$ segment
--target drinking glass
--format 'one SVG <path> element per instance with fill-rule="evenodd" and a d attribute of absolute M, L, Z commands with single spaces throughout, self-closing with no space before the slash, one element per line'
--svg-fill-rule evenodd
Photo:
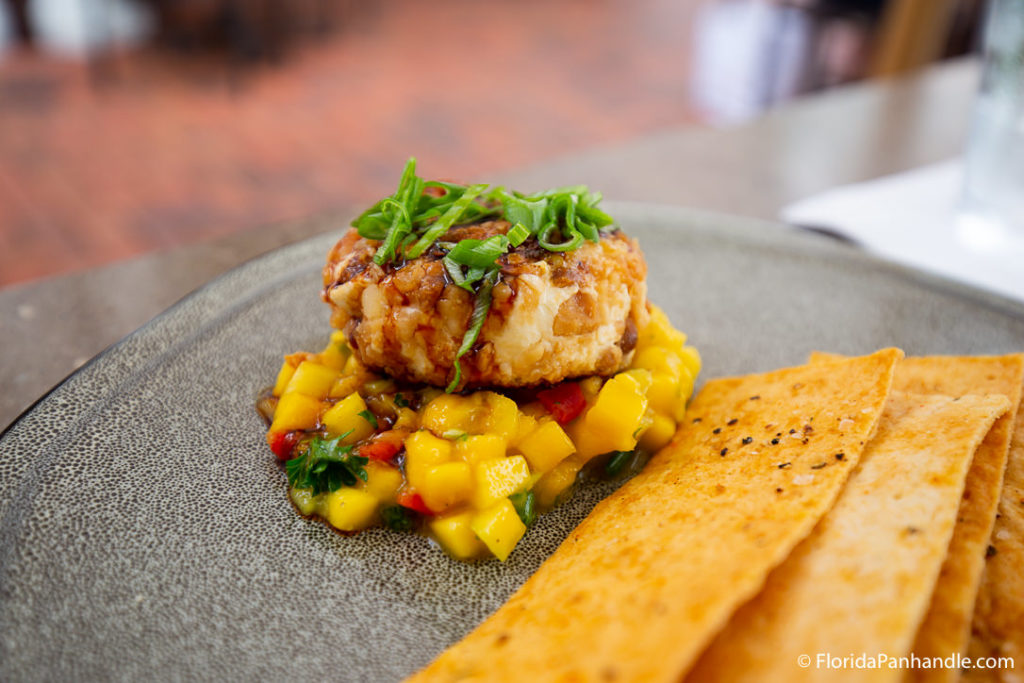
<path fill-rule="evenodd" d="M 967 246 L 983 251 L 1024 250 L 1024 0 L 991 0 L 984 27 L 984 51 L 981 86 L 974 106 L 965 161 L 964 192 L 958 224 L 959 237 Z M 1020 263 L 1020 276 L 1024 279 L 1024 263 Z"/>

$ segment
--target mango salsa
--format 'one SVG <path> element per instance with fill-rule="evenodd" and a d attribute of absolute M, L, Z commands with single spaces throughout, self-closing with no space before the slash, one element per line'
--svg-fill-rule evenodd
<path fill-rule="evenodd" d="M 364 482 L 356 482 L 358 486 L 375 497 L 379 501 L 386 503 L 394 503 L 404 482 L 404 478 L 400 470 L 387 464 L 376 461 L 368 461 L 365 466 L 368 479 Z"/>
<path fill-rule="evenodd" d="M 473 483 L 473 474 L 469 465 L 464 462 L 447 462 L 430 468 L 425 473 L 422 485 L 418 489 L 427 507 L 431 510 L 438 513 L 446 511 L 468 500 L 475 493 Z"/>
<path fill-rule="evenodd" d="M 476 487 L 473 493 L 472 502 L 473 506 L 479 510 L 486 508 L 516 492 L 530 477 L 529 465 L 523 456 L 510 456 L 501 459 L 489 460 L 478 463 L 474 469 Z"/>
<path fill-rule="evenodd" d="M 343 442 L 347 444 L 357 442 L 367 438 L 374 432 L 374 427 L 371 421 L 366 417 L 367 409 L 366 403 L 358 393 L 352 393 L 325 411 L 322 417 L 322 423 L 331 436 L 348 435 L 343 437 Z"/>
<path fill-rule="evenodd" d="M 506 560 L 512 550 L 525 533 L 526 527 L 519 517 L 512 503 L 506 498 L 502 498 L 484 511 L 477 513 L 472 519 L 470 526 L 472 530 L 476 535 L 487 547 L 495 557 L 502 561 Z"/>
<path fill-rule="evenodd" d="M 518 449 L 525 457 L 532 471 L 540 473 L 549 471 L 565 458 L 575 452 L 576 447 L 558 423 L 552 420 L 545 420 L 519 443 Z"/>
<path fill-rule="evenodd" d="M 283 393 L 297 393 L 319 399 L 325 398 L 339 374 L 336 370 L 312 361 L 306 360 L 299 365 L 292 375 Z"/>
<path fill-rule="evenodd" d="M 261 401 L 270 425 L 266 440 L 288 471 L 290 499 L 301 514 L 318 518 L 340 531 L 354 532 L 380 523 L 396 530 L 421 530 L 456 560 L 507 559 L 534 519 L 534 509 L 544 512 L 567 498 L 580 477 L 613 476 L 626 463 L 643 463 L 643 453 L 652 454 L 671 442 L 683 417 L 701 365 L 700 355 L 655 307 L 648 326 L 640 330 L 630 365 L 610 377 L 589 377 L 516 393 L 519 402 L 495 390 L 452 395 L 434 387 L 408 385 L 364 367 L 336 331 L 322 352 L 286 355 L 273 386 Z"/>
<path fill-rule="evenodd" d="M 541 477 L 534 486 L 533 490 L 536 496 L 537 504 L 542 508 L 549 508 L 554 506 L 558 497 L 567 491 L 575 482 L 578 474 L 585 463 L 584 459 L 570 456 Z"/>
<path fill-rule="evenodd" d="M 488 460 L 492 460 L 505 457 L 507 448 L 505 439 L 496 434 L 483 434 L 479 435 L 468 435 L 457 440 L 454 446 L 454 455 L 471 465 Z"/>
<path fill-rule="evenodd" d="M 281 397 L 277 404 L 270 432 L 283 432 L 293 430 L 301 430 L 313 428 L 316 423 L 323 406 L 320 400 L 298 393 L 290 393 Z"/>
<path fill-rule="evenodd" d="M 487 549 L 471 528 L 471 524 L 475 513 L 470 511 L 439 516 L 430 521 L 428 526 L 431 533 L 446 550 L 457 559 L 468 560 L 481 556 Z"/>
<path fill-rule="evenodd" d="M 428 431 L 423 430 L 415 433 L 407 438 L 405 442 L 406 454 L 405 473 L 407 480 L 412 487 L 419 490 L 426 486 L 428 472 L 436 466 L 448 462 L 452 457 L 453 446 L 451 442 L 434 436 Z"/>
<path fill-rule="evenodd" d="M 367 491 L 349 487 L 341 487 L 335 491 L 325 494 L 327 498 L 323 502 L 323 513 L 328 522 L 337 529 L 344 531 L 356 531 L 366 528 L 372 524 L 380 501 L 371 493 Z"/>
<path fill-rule="evenodd" d="M 604 450 L 632 450 L 636 445 L 643 417 L 647 409 L 648 400 L 643 382 L 643 375 L 638 376 L 628 371 L 618 374 L 607 381 L 598 394 L 595 404 L 584 415 L 586 428 L 598 436 L 606 446 Z M 646 383 L 650 385 L 649 372 L 644 370 L 648 379 Z"/>

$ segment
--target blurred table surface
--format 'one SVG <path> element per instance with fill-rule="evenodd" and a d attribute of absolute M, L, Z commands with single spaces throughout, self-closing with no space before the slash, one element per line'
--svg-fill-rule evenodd
<path fill-rule="evenodd" d="M 945 63 L 905 77 L 850 86 L 800 98 L 742 126 L 720 129 L 688 126 L 659 131 L 623 143 L 601 146 L 516 171 L 483 178 L 527 191 L 555 185 L 586 183 L 611 199 L 667 203 L 773 220 L 785 204 L 835 186 L 860 181 L 951 158 L 959 153 L 965 143 L 968 115 L 979 73 L 977 61 L 969 59 Z M 105 267 L 0 289 L 0 347 L 4 356 L 0 372 L 0 427 L 4 426 L 81 364 L 212 278 L 250 258 L 283 245 L 327 231 L 340 231 L 351 217 L 347 212 L 261 227 L 212 242 L 155 253 Z"/>

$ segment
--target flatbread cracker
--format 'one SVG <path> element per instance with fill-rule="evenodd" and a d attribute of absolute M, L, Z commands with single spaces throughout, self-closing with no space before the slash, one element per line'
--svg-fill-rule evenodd
<path fill-rule="evenodd" d="M 832 668 L 816 659 L 820 654 L 843 658 L 851 653 L 893 657 L 907 656 L 928 605 L 951 538 L 968 468 L 974 453 L 995 420 L 1009 408 L 1004 396 L 968 396 L 958 399 L 943 396 L 907 394 L 893 390 L 877 431 L 835 504 L 807 539 L 770 575 L 763 591 L 738 611 L 700 659 L 687 681 L 743 681 L 898 680 L 903 673 L 897 668 L 857 669 L 852 666 Z M 809 666 L 801 666 L 801 656 L 810 657 Z"/>
<path fill-rule="evenodd" d="M 677 681 L 736 608 L 760 589 L 768 572 L 782 561 L 828 510 L 874 432 L 888 395 L 899 350 L 887 349 L 868 356 L 744 377 L 710 380 L 688 408 L 686 426 L 636 477 L 596 507 L 539 570 L 495 614 L 410 680 L 561 680 Z"/>
<path fill-rule="evenodd" d="M 935 356 L 906 358 L 897 365 L 893 388 L 900 391 L 957 396 L 968 394 L 1001 394 L 1010 398 L 1010 410 L 997 420 L 977 451 L 968 472 L 965 490 L 957 516 L 957 524 L 926 616 L 917 635 L 912 651 L 920 657 L 945 657 L 966 652 L 971 632 L 971 621 L 985 563 L 985 554 L 993 530 L 1015 418 L 1020 404 L 1024 375 L 1024 353 L 1001 356 Z M 920 681 L 951 681 L 957 679 L 958 671 L 955 667 L 908 670 L 904 678 Z M 835 355 L 816 353 L 811 355 L 811 362 L 838 359 Z"/>
<path fill-rule="evenodd" d="M 970 681 L 1000 681 L 1004 683 L 1019 683 L 1024 681 L 1024 404 L 1017 411 L 997 517 L 990 542 L 991 546 L 976 604 L 968 653 L 969 657 L 1013 657 L 1015 668 L 985 669 L 973 669 L 964 673 L 963 679 Z"/>

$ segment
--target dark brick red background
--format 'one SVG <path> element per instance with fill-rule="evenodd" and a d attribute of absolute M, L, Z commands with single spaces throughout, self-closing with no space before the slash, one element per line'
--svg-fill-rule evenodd
<path fill-rule="evenodd" d="M 351 12 L 327 39 L 291 48 L 282 64 L 238 66 L 219 58 L 184 56 L 151 47 L 101 60 L 98 71 L 82 63 L 20 52 L 0 58 L 0 285 L 91 266 L 149 251 L 222 235 L 262 224 L 363 202 L 390 191 L 407 156 L 416 155 L 425 176 L 487 180 L 479 174 L 518 166 L 694 119 L 687 105 L 687 67 L 691 4 L 668 0 L 472 2 L 407 0 L 379 4 L 375 10 Z"/>

